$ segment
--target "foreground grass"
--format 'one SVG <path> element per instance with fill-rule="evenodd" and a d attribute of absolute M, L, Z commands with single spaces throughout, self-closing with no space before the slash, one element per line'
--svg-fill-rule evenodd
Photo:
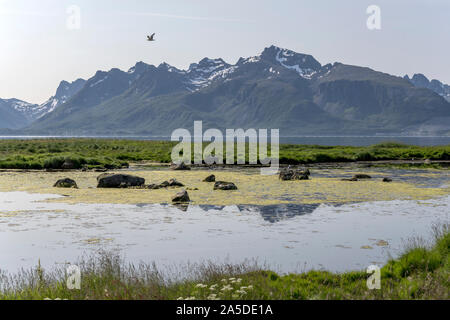
<path fill-rule="evenodd" d="M 68 290 L 66 284 L 66 275 L 62 269 L 48 272 L 39 267 L 29 271 L 23 271 L 15 276 L 4 276 L 0 278 L 0 299 L 156 299 L 183 300 L 200 299 L 284 299 L 288 300 L 309 299 L 449 299 L 450 289 L 450 235 L 448 225 L 435 230 L 435 242 L 431 247 L 417 242 L 408 248 L 399 258 L 388 262 L 381 270 L 381 290 L 368 290 L 366 283 L 369 275 L 364 271 L 341 273 L 333 273 L 322 271 L 312 271 L 300 274 L 279 275 L 274 272 L 263 270 L 253 263 L 238 265 L 219 265 L 211 264 L 189 265 L 177 274 L 189 274 L 187 281 L 178 279 L 175 271 L 170 279 L 153 265 L 142 264 L 138 266 L 125 265 L 119 258 L 106 254 L 79 263 L 82 276 L 80 290 Z"/>
<path fill-rule="evenodd" d="M 101 167 L 112 168 L 127 167 L 129 162 L 144 161 L 167 163 L 171 162 L 171 150 L 176 143 L 168 141 L 142 141 L 95 139 L 83 139 L 51 139 L 29 140 L 0 140 L 0 169 L 59 169 L 66 160 L 70 160 L 76 169 L 84 167 L 91 168 Z M 413 159 L 450 160 L 450 146 L 433 146 L 427 147 L 411 146 L 392 142 L 388 142 L 366 147 L 335 146 L 301 145 L 284 144 L 280 146 L 280 164 L 301 164 L 331 162 L 373 161 L 382 160 L 409 160 Z"/>

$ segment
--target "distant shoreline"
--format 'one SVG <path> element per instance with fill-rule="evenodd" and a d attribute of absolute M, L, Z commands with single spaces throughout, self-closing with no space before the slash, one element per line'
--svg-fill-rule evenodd
<path fill-rule="evenodd" d="M 396 142 L 410 145 L 425 146 L 433 146 L 450 145 L 450 136 L 412 136 L 390 135 L 296 135 L 280 136 L 280 144 L 307 145 L 332 146 L 368 146 L 389 141 L 390 142 Z M 0 135 L 0 141 L 5 140 L 34 140 L 39 139 L 43 140 L 60 139 L 58 140 L 81 139 L 123 140 L 130 141 L 170 141 L 170 136 L 162 135 L 160 136 L 156 135 L 152 136 L 146 135 L 60 135 Z"/>

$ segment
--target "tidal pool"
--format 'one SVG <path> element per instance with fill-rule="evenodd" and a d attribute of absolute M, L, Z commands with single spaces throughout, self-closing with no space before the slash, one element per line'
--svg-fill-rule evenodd
<path fill-rule="evenodd" d="M 194 201 L 185 211 L 166 203 L 177 189 L 161 190 L 99 190 L 94 188 L 96 173 L 1 172 L 0 177 L 0 269 L 15 273 L 18 269 L 35 267 L 39 260 L 44 267 L 50 268 L 56 264 L 74 262 L 81 256 L 102 250 L 117 252 L 130 262 L 155 262 L 159 267 L 205 261 L 240 263 L 248 259 L 255 259 L 277 271 L 286 272 L 298 272 L 314 268 L 335 271 L 363 269 L 372 264 L 383 265 L 390 256 L 396 257 L 402 251 L 409 238 L 417 236 L 429 238 L 432 224 L 449 223 L 450 192 L 448 172 L 437 170 L 416 170 L 372 169 L 373 180 L 352 182 L 339 180 L 358 171 L 335 170 L 313 171 L 312 181 L 281 182 L 275 177 L 260 176 L 256 171 L 213 171 L 221 179 L 235 182 L 240 190 L 231 192 L 211 190 L 213 185 L 201 181 L 210 171 L 173 172 L 162 170 L 144 170 L 133 173 L 146 178 L 149 182 L 160 182 L 173 176 L 190 187 L 198 187 L 198 191 L 189 191 Z M 58 177 L 74 177 L 80 186 L 79 190 L 63 190 L 49 187 Z M 380 182 L 383 176 L 393 177 L 394 183 Z"/>

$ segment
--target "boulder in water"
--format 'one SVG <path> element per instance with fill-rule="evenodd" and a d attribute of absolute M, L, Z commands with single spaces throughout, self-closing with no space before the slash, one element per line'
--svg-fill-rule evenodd
<path fill-rule="evenodd" d="M 279 175 L 279 179 L 284 180 L 282 181 L 297 180 L 309 180 L 310 173 L 309 169 L 304 170 L 298 169 L 292 169 L 288 168 L 286 169 L 281 169 Z"/>
<path fill-rule="evenodd" d="M 63 188 L 78 188 L 78 187 L 75 181 L 69 178 L 65 178 L 57 181 L 54 185 L 54 187 Z"/>
<path fill-rule="evenodd" d="M 236 190 L 238 189 L 236 185 L 234 183 L 230 182 L 220 181 L 216 181 L 214 185 L 214 190 Z"/>
<path fill-rule="evenodd" d="M 189 202 L 190 200 L 189 196 L 186 190 L 182 190 L 172 197 L 172 202 L 177 203 Z"/>
<path fill-rule="evenodd" d="M 183 187 L 184 185 L 184 184 L 180 182 L 175 179 L 170 179 L 168 182 L 170 187 Z"/>
<path fill-rule="evenodd" d="M 210 175 L 203 180 L 205 182 L 215 182 L 215 175 Z"/>
<path fill-rule="evenodd" d="M 97 178 L 98 184 L 97 188 L 121 188 L 134 187 L 143 186 L 145 183 L 145 179 L 135 176 L 123 174 L 102 174 Z"/>

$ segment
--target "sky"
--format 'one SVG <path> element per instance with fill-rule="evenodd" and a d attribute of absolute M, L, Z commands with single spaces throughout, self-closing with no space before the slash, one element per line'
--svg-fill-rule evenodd
<path fill-rule="evenodd" d="M 298 52 L 312 55 L 323 64 L 337 62 L 365 66 L 401 77 L 406 74 L 423 73 L 430 79 L 434 78 L 450 84 L 450 0 L 444 0 L 226 0 L 158 0 L 0 0 L 0 98 L 16 98 L 34 103 L 42 103 L 54 94 L 61 80 L 73 81 L 78 78 L 89 79 L 98 70 L 122 69 L 127 70 L 138 61 L 156 65 L 165 62 L 182 69 L 205 57 L 222 58 L 229 63 L 234 63 L 241 57 L 255 56 L 272 44 Z M 369 30 L 366 22 L 372 14 L 366 11 L 371 4 L 380 8 L 380 29 Z M 156 33 L 156 42 L 146 42 L 146 34 Z"/>

